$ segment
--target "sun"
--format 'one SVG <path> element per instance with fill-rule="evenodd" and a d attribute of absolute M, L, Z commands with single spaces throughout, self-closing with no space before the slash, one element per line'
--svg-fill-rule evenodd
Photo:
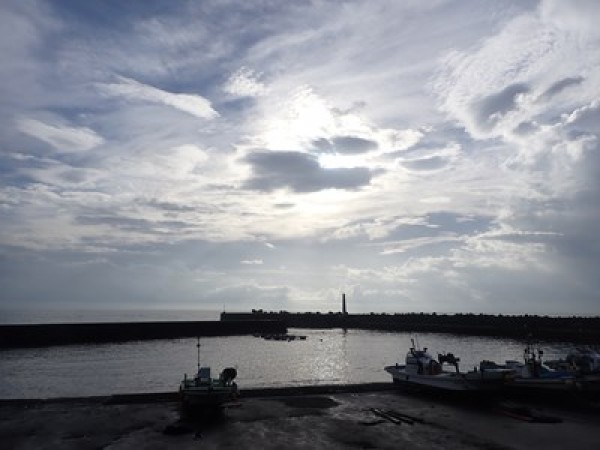
<path fill-rule="evenodd" d="M 328 136 L 336 129 L 336 120 L 331 108 L 324 99 L 316 95 L 310 87 L 305 86 L 295 90 L 291 97 L 272 104 L 267 112 L 265 122 L 265 129 L 262 135 L 262 140 L 267 148 L 275 150 L 297 150 L 308 145 L 313 141 L 324 136 Z"/>

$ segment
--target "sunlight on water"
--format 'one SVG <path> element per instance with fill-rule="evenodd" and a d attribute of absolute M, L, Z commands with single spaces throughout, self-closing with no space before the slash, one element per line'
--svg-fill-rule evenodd
<path fill-rule="evenodd" d="M 175 391 L 184 373 L 191 375 L 195 372 L 197 363 L 196 340 L 191 338 L 180 339 L 141 341 L 113 344 L 75 345 L 33 349 L 0 350 L 0 398 L 28 398 L 100 395 L 119 393 Z M 411 344 L 411 334 L 357 330 L 311 330 L 291 329 L 289 334 L 306 335 L 306 341 L 271 341 L 249 336 L 213 337 L 201 339 L 201 364 L 211 366 L 214 377 L 225 367 L 236 367 L 238 371 L 238 384 L 241 388 L 346 383 L 389 382 L 390 378 L 382 367 L 398 362 L 403 363 L 405 354 Z M 501 362 L 507 359 L 521 359 L 524 343 L 517 340 L 421 333 L 418 337 L 421 347 L 427 347 L 434 356 L 442 352 L 452 352 L 461 358 L 461 369 L 468 370 L 485 358 Z M 543 344 L 547 360 L 562 357 L 574 346 L 567 344 Z"/>

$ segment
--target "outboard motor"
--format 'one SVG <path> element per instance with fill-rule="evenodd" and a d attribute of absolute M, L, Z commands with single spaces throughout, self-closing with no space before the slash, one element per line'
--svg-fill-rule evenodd
<path fill-rule="evenodd" d="M 460 358 L 454 357 L 456 356 L 452 353 L 447 353 L 449 354 L 438 354 L 438 358 L 440 365 L 447 363 L 454 366 L 456 370 L 457 373 L 459 373 L 459 369 L 458 364 L 460 360 Z"/>
<path fill-rule="evenodd" d="M 225 368 L 222 372 L 220 376 L 220 377 L 223 382 L 223 383 L 228 384 L 232 382 L 236 377 L 237 376 L 237 372 L 235 368 Z"/>

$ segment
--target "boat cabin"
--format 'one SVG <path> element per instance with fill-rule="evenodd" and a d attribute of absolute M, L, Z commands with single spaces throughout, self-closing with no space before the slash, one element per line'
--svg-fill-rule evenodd
<path fill-rule="evenodd" d="M 196 379 L 196 384 L 211 384 L 212 381 L 211 376 L 211 371 L 210 367 L 199 367 Z"/>
<path fill-rule="evenodd" d="M 427 352 L 427 348 L 420 350 L 416 350 L 411 347 L 406 356 L 406 366 L 405 370 L 408 375 L 439 375 L 442 371 L 442 365 L 437 361 Z"/>

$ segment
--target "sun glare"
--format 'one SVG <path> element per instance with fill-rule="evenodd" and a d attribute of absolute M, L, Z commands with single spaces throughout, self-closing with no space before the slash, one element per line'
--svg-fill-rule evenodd
<path fill-rule="evenodd" d="M 270 113 L 273 118 L 267 118 L 266 130 L 263 135 L 263 140 L 267 148 L 281 150 L 295 150 L 301 145 L 305 145 L 318 138 L 329 135 L 335 127 L 335 119 L 327 103 L 315 94 L 307 86 L 297 90 L 290 100 L 283 102 L 280 107 Z"/>

